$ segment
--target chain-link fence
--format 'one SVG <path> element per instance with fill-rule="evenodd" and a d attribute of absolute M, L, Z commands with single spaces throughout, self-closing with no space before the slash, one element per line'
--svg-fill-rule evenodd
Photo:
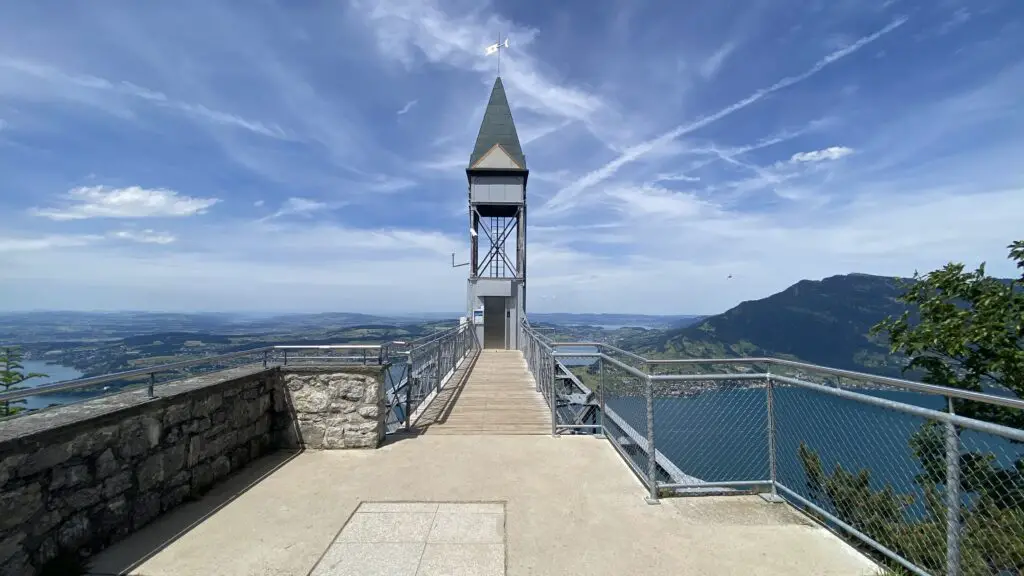
<path fill-rule="evenodd" d="M 976 393 L 781 360 L 761 358 L 721 359 L 649 360 L 602 343 L 543 343 L 543 360 L 552 357 L 555 373 L 534 372 L 542 389 L 550 377 L 557 395 L 568 407 L 559 406 L 557 432 L 572 432 L 586 413 L 650 490 L 650 500 L 672 495 L 759 492 L 769 501 L 786 500 L 898 573 L 966 575 L 1024 574 L 1024 433 L 1018 424 L 1024 420 L 1024 401 L 1000 395 Z"/>

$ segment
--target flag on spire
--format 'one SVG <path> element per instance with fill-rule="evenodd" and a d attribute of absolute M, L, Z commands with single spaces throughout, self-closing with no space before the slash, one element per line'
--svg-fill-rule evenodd
<path fill-rule="evenodd" d="M 500 41 L 487 47 L 485 55 L 490 55 L 499 52 L 503 48 L 509 48 L 509 41 L 507 36 L 503 43 Z"/>

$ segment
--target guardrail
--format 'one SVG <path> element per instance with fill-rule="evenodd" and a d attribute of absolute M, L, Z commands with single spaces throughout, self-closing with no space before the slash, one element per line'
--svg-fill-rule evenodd
<path fill-rule="evenodd" d="M 472 324 L 467 323 L 408 342 L 395 342 L 391 353 L 393 362 L 388 374 L 388 391 L 387 395 L 388 413 L 386 432 L 390 434 L 402 430 L 409 431 L 422 411 L 447 383 L 477 345 Z"/>
<path fill-rule="evenodd" d="M 1009 396 L 962 390 L 773 358 L 649 359 L 601 342 L 552 342 L 522 323 L 523 351 L 553 413 L 553 434 L 594 431 L 605 436 L 647 487 L 649 503 L 666 496 L 708 493 L 759 493 L 768 501 L 786 501 L 890 565 L 918 574 L 1013 574 L 1024 572 L 1024 430 L 962 415 L 996 413 L 1024 415 L 1024 400 Z"/>
<path fill-rule="evenodd" d="M 262 362 L 264 367 L 274 364 L 291 365 L 313 362 L 320 364 L 331 363 L 354 365 L 383 365 L 389 363 L 392 344 L 374 345 L 279 345 L 260 347 L 228 353 L 201 357 L 103 375 L 8 391 L 0 393 L 0 405 L 32 397 L 65 392 L 75 392 L 89 389 L 112 382 L 133 379 L 144 378 L 146 382 L 119 388 L 112 393 L 146 386 L 149 397 L 155 397 L 155 388 L 158 384 L 158 375 L 177 372 L 200 365 L 208 365 L 220 370 L 233 364 L 238 360 L 246 360 L 240 363 Z M 302 353 L 311 351 L 316 352 L 316 356 Z M 182 375 L 178 374 L 164 381 L 169 381 Z M 24 411 L 17 414 L 27 414 L 32 412 Z"/>

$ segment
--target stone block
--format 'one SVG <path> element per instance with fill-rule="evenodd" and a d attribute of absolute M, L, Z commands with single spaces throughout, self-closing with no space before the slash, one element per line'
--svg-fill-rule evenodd
<path fill-rule="evenodd" d="M 229 457 L 225 455 L 221 455 L 213 461 L 211 466 L 214 480 L 219 480 L 231 472 L 231 465 Z"/>
<path fill-rule="evenodd" d="M 96 478 L 101 479 L 105 478 L 115 473 L 120 469 L 120 465 L 115 456 L 112 449 L 108 448 L 103 452 L 102 452 L 96 460 Z"/>
<path fill-rule="evenodd" d="M 89 507 L 97 503 L 101 500 L 102 486 L 92 486 L 71 492 L 66 496 L 64 500 L 68 508 L 72 510 L 81 510 Z"/>
<path fill-rule="evenodd" d="M 177 506 L 187 498 L 191 491 L 191 487 L 188 484 L 175 487 L 164 493 L 161 499 L 161 507 L 162 511 L 167 511 Z"/>
<path fill-rule="evenodd" d="M 15 556 L 18 552 L 23 552 L 22 544 L 27 538 L 26 534 L 20 531 L 16 531 L 0 538 L 0 565 L 6 564 L 8 560 Z"/>
<path fill-rule="evenodd" d="M 194 491 L 203 492 L 213 483 L 214 478 L 212 469 L 210 464 L 201 464 L 192 469 L 192 487 Z"/>
<path fill-rule="evenodd" d="M 165 477 L 170 477 L 185 467 L 187 453 L 189 446 L 180 443 L 168 448 L 163 452 L 164 462 L 163 468 Z"/>
<path fill-rule="evenodd" d="M 164 485 L 168 488 L 172 488 L 181 485 L 185 485 L 189 484 L 191 477 L 191 473 L 187 470 L 182 470 L 168 479 Z"/>
<path fill-rule="evenodd" d="M 49 488 L 51 491 L 66 487 L 73 487 L 88 482 L 92 479 L 88 466 L 84 464 L 75 464 L 77 465 L 59 467 L 54 469 L 52 475 L 52 479 Z"/>
<path fill-rule="evenodd" d="M 183 402 L 181 403 L 172 405 L 168 407 L 164 413 L 163 420 L 164 427 L 169 427 L 177 425 L 192 419 L 192 406 L 191 402 Z"/>
<path fill-rule="evenodd" d="M 164 455 L 161 453 L 156 453 L 145 459 L 137 469 L 137 479 L 139 491 L 147 491 L 163 482 L 164 478 Z"/>
<path fill-rule="evenodd" d="M 27 477 L 55 467 L 69 460 L 73 455 L 73 446 L 71 442 L 54 442 L 56 443 L 44 445 L 38 450 L 29 454 L 25 461 L 18 469 L 18 475 L 21 477 Z"/>
<path fill-rule="evenodd" d="M 50 510 L 37 516 L 31 524 L 31 532 L 33 536 L 40 536 L 49 533 L 55 527 L 61 523 L 64 517 L 60 510 Z"/>
<path fill-rule="evenodd" d="M 9 479 L 15 476 L 19 468 L 26 459 L 26 454 L 15 454 L 3 458 L 0 462 L 0 487 L 3 487 L 7 483 Z"/>
<path fill-rule="evenodd" d="M 131 470 L 125 470 L 105 480 L 103 486 L 103 497 L 109 499 L 128 490 L 132 485 L 132 480 L 133 474 Z"/>
<path fill-rule="evenodd" d="M 59 528 L 57 532 L 57 541 L 60 546 L 67 549 L 77 549 L 89 541 L 91 524 L 88 516 L 83 513 L 72 516 L 67 519 Z"/>
<path fill-rule="evenodd" d="M 196 402 L 193 408 L 194 415 L 198 417 L 207 417 L 211 415 L 223 405 L 223 399 L 222 395 L 212 394 Z"/>
<path fill-rule="evenodd" d="M 161 494 L 154 492 L 141 493 L 135 498 L 135 502 L 132 509 L 131 520 L 132 527 L 136 530 L 147 524 L 159 515 L 161 511 Z"/>
<path fill-rule="evenodd" d="M 0 508 L 3 512 L 0 516 L 0 531 L 5 531 L 22 525 L 30 519 L 44 507 L 43 491 L 39 483 L 31 483 L 15 489 L 0 491 Z"/>

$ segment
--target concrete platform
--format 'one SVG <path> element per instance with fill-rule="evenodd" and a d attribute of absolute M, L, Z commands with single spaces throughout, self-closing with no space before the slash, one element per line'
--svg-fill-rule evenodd
<path fill-rule="evenodd" d="M 155 576 L 218 574 L 224 576 L 315 575 L 363 574 L 435 574 L 493 576 L 497 547 L 496 516 L 467 529 L 467 519 L 446 516 L 447 527 L 434 533 L 443 506 L 472 501 L 504 510 L 504 573 L 514 576 L 537 575 L 779 575 L 850 576 L 876 573 L 873 564 L 833 535 L 783 504 L 770 504 L 753 495 L 664 499 L 659 507 L 646 504 L 641 484 L 605 440 L 581 436 L 424 436 L 404 438 L 374 451 L 332 451 L 270 456 L 216 489 L 100 555 L 94 564 L 95 573 Z M 420 511 L 403 510 L 383 519 L 391 503 L 412 503 L 425 508 Z M 432 534 L 436 543 L 460 547 L 436 547 L 428 554 Z M 387 570 L 402 558 L 404 572 Z"/>

